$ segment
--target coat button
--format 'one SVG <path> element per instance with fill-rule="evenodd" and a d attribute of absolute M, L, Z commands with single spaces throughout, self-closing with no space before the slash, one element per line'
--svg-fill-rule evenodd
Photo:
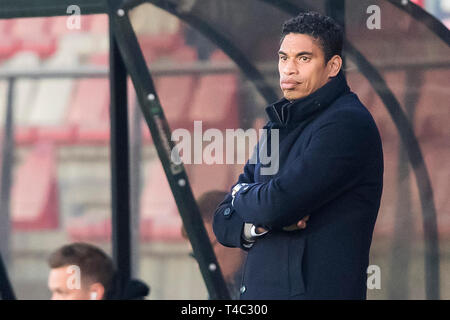
<path fill-rule="evenodd" d="M 246 287 L 244 284 L 240 289 L 240 293 L 242 294 L 246 291 Z"/>
<path fill-rule="evenodd" d="M 230 208 L 226 208 L 223 214 L 225 215 L 223 216 L 229 216 L 231 212 L 231 209 Z"/>

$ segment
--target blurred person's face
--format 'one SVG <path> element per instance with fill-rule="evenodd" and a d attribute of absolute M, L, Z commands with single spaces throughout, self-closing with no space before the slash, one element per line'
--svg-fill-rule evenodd
<path fill-rule="evenodd" d="M 79 288 L 76 288 L 73 284 L 73 273 L 69 270 L 69 266 L 63 266 L 63 267 L 51 269 L 48 280 L 48 287 L 52 294 L 51 300 L 101 300 L 104 294 L 104 290 L 103 286 L 99 283 L 86 283 L 80 282 Z"/>
<path fill-rule="evenodd" d="M 281 44 L 279 52 L 279 61 L 278 65 L 280 77 L 280 86 L 285 98 L 290 101 L 300 99 L 309 95 L 326 84 L 330 77 L 336 76 L 339 71 L 342 64 L 342 59 L 337 55 L 333 56 L 327 63 L 325 62 L 324 53 L 317 40 L 310 36 L 305 34 L 289 33 L 284 38 Z"/>
<path fill-rule="evenodd" d="M 212 222 L 208 222 L 204 221 L 204 225 L 210 241 L 219 264 L 223 275 L 226 281 L 232 279 L 233 279 L 234 275 L 239 268 L 242 264 L 243 260 L 243 255 L 240 248 L 231 248 L 223 246 L 219 243 L 213 231 L 212 226 Z M 189 239 L 183 226 L 181 232 L 184 238 Z"/>

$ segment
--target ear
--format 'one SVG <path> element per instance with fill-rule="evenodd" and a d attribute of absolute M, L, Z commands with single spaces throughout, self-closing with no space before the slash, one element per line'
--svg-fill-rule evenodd
<path fill-rule="evenodd" d="M 90 285 L 89 291 L 90 293 L 90 299 L 93 300 L 101 300 L 104 298 L 105 290 L 104 286 L 100 283 L 98 282 Z"/>
<path fill-rule="evenodd" d="M 334 55 L 327 63 L 328 73 L 328 77 L 334 77 L 338 74 L 341 69 L 342 65 L 342 58 L 338 55 Z"/>

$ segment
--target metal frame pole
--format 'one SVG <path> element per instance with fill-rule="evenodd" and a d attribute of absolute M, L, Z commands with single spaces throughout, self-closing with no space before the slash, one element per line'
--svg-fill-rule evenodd
<path fill-rule="evenodd" d="M 10 261 L 10 243 L 11 223 L 10 204 L 12 181 L 14 146 L 14 133 L 13 98 L 15 83 L 15 79 L 10 77 L 8 81 L 7 106 L 6 111 L 2 153 L 0 196 L 0 252 L 3 256 L 6 267 Z"/>
<path fill-rule="evenodd" d="M 129 142 L 128 119 L 127 96 L 127 72 L 123 60 L 121 56 L 114 36 L 110 25 L 110 58 L 109 56 L 110 72 L 109 76 L 110 82 L 110 123 L 111 139 L 110 143 L 111 149 L 111 191 L 112 219 L 112 243 L 113 259 L 118 271 L 125 280 L 131 278 L 131 254 L 130 209 L 130 183 L 129 160 Z"/>

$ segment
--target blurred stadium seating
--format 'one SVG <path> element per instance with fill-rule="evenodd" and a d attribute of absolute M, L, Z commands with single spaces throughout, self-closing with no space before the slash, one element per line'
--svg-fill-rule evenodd
<path fill-rule="evenodd" d="M 62 208 L 67 206 L 49 202 L 58 199 L 58 183 L 63 183 L 57 178 L 58 148 L 74 148 L 109 145 L 109 83 L 107 78 L 59 79 L 43 78 L 39 79 L 17 79 L 15 83 L 14 100 L 15 142 L 19 149 L 32 150 L 24 153 L 17 170 L 12 201 L 14 205 L 13 226 L 21 230 L 57 227 Z M 80 30 L 68 30 L 65 17 L 0 20 L 0 70 L 23 70 L 75 68 L 82 66 L 108 67 L 108 24 L 106 15 L 83 16 Z M 155 86 L 171 128 L 192 128 L 194 120 L 203 120 L 203 130 L 214 127 L 220 130 L 239 127 L 239 78 L 235 73 L 201 74 L 165 75 L 155 77 Z M 158 161 L 154 159 L 149 164 L 141 195 L 141 236 L 142 240 L 157 239 L 181 241 L 179 230 L 181 224 L 172 195 Z M 197 50 L 184 42 L 183 31 L 178 20 L 146 22 L 145 10 L 139 10 L 133 18 L 133 24 L 147 62 L 177 65 L 198 62 Z M 445 192 L 448 188 L 448 173 L 442 174 L 435 167 L 449 168 L 443 164 L 449 158 L 447 117 L 449 110 L 435 108 L 431 111 L 419 108 L 415 112 L 414 129 L 421 141 L 427 164 L 432 167 L 431 173 L 438 212 L 444 212 L 449 205 Z M 349 82 L 373 115 L 382 135 L 385 151 L 385 172 L 395 172 L 398 165 L 399 140 L 397 130 L 381 101 L 359 73 L 349 73 Z M 195 165 L 187 167 L 195 197 L 212 188 L 227 190 L 236 179 L 242 166 Z M 83 213 L 66 224 L 72 239 L 107 239 L 110 235 L 110 219 L 101 214 L 100 220 L 83 218 Z M 396 188 L 398 182 L 394 175 L 386 175 L 385 188 L 380 218 L 377 223 L 376 234 L 382 235 L 392 232 L 392 218 L 395 214 Z M 405 76 L 404 72 L 387 72 L 390 83 L 399 83 L 398 87 L 390 88 L 396 93 L 404 87 Z M 430 90 L 421 92 L 419 99 L 422 106 L 443 105 L 435 102 L 435 95 Z M 450 220 L 441 214 L 438 219 L 441 234 L 450 235 Z M 210 56 L 210 64 L 231 61 L 225 54 L 218 50 Z M 424 81 L 431 77 L 441 77 L 443 82 L 446 74 L 434 69 L 424 74 Z M 129 93 L 130 115 L 134 111 L 136 99 L 130 80 Z M 142 119 L 142 135 L 145 146 L 151 145 L 148 129 Z M 7 83 L 1 82 L 0 92 L 6 93 Z M 6 101 L 0 101 L 0 111 L 4 114 Z M 41 165 L 46 169 L 33 172 L 32 167 Z M 33 193 L 31 201 L 25 201 L 27 192 Z M 87 206 L 85 211 L 92 215 L 95 210 Z M 417 202 L 417 192 L 412 191 L 413 202 Z M 33 211 L 29 211 L 30 203 L 37 203 Z M 38 188 L 40 192 L 32 192 L 28 188 Z M 420 232 L 420 219 L 415 222 Z M 411 189 L 415 188 L 413 179 Z"/>
<path fill-rule="evenodd" d="M 11 205 L 13 228 L 21 230 L 40 230 L 53 229 L 58 227 L 59 215 L 59 200 L 57 184 L 57 165 L 55 157 L 55 147 L 50 143 L 40 143 L 35 146 L 18 166 L 14 176 L 14 185 L 12 189 Z"/>

